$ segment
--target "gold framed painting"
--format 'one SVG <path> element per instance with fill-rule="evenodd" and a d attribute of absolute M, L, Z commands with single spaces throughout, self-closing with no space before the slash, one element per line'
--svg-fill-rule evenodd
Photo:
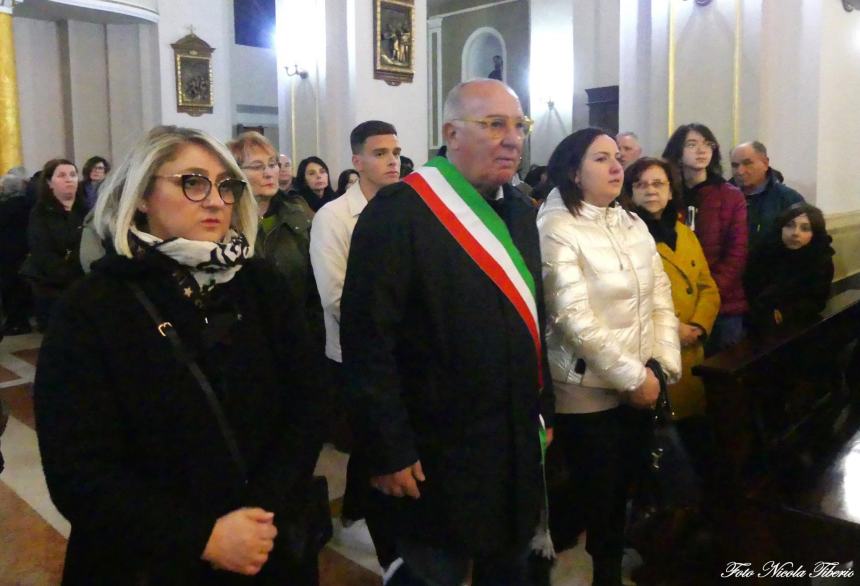
<path fill-rule="evenodd" d="M 213 95 L 212 54 L 215 50 L 210 45 L 192 33 L 171 45 L 174 50 L 175 60 L 177 99 L 177 111 L 187 113 L 192 116 L 199 116 L 205 113 L 212 113 L 214 102 Z"/>
<path fill-rule="evenodd" d="M 374 0 L 374 78 L 383 80 L 390 85 L 398 85 L 405 82 L 411 84 L 414 74 L 415 18 L 414 0 Z"/>

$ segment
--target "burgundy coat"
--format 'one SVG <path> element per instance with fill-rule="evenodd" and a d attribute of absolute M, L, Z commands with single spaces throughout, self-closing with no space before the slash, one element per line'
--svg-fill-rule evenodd
<path fill-rule="evenodd" d="M 713 178 L 692 190 L 698 198 L 698 210 L 695 220 L 695 232 L 701 244 L 713 277 L 718 286 L 721 300 L 720 315 L 743 315 L 748 309 L 742 282 L 742 277 L 746 264 L 748 245 L 748 234 L 746 200 L 740 190 L 719 178 Z"/>

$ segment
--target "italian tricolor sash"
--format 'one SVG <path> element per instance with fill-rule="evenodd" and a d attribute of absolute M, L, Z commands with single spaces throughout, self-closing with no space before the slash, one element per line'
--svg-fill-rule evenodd
<path fill-rule="evenodd" d="M 543 387 L 542 357 L 540 330 L 537 312 L 534 280 L 513 240 L 504 222 L 487 202 L 445 157 L 436 157 L 404 179 L 418 194 L 436 217 L 457 242 L 509 300 L 525 324 L 532 338 L 535 350 L 539 389 Z"/>

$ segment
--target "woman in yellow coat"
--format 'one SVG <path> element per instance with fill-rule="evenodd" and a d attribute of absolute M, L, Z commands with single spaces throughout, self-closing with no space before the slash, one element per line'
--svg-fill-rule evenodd
<path fill-rule="evenodd" d="M 657 244 L 657 248 L 670 281 L 676 314 L 680 322 L 679 333 L 682 349 L 682 375 L 679 382 L 669 387 L 670 400 L 677 426 L 685 444 L 690 449 L 698 467 L 707 456 L 702 452 L 708 450 L 707 427 L 704 423 L 705 406 L 705 394 L 702 380 L 691 373 L 692 367 L 704 361 L 704 341 L 710 333 L 720 307 L 719 293 L 700 244 L 693 231 L 678 220 L 677 203 L 680 198 L 673 182 L 670 164 L 655 158 L 641 158 L 625 170 L 624 193 L 632 208 L 645 222 Z"/>

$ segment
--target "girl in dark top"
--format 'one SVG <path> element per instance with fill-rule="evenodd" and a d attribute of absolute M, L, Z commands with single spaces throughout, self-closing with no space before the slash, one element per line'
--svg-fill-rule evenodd
<path fill-rule="evenodd" d="M 299 164 L 293 183 L 293 187 L 305 200 L 311 208 L 315 212 L 326 203 L 336 197 L 335 193 L 330 186 L 330 175 L 328 167 L 324 161 L 318 157 L 312 156 L 304 159 Z"/>
<path fill-rule="evenodd" d="M 834 272 L 832 240 L 828 234 L 822 212 L 812 205 L 802 202 L 793 205 L 782 213 L 776 223 L 776 229 L 769 234 L 751 258 L 744 276 L 744 286 L 750 306 L 750 316 L 752 324 L 758 331 L 764 332 L 773 330 L 784 324 L 795 323 L 814 318 L 823 308 L 829 295 Z"/>
<path fill-rule="evenodd" d="M 338 178 L 338 186 L 336 192 L 336 197 L 343 195 L 349 187 L 359 180 L 359 175 L 357 171 L 353 169 L 349 169 L 342 171 Z"/>
<path fill-rule="evenodd" d="M 47 327 L 52 308 L 58 296 L 83 274 L 78 258 L 83 220 L 86 214 L 85 202 L 79 191 L 77 167 L 67 159 L 53 159 L 45 164 L 39 183 L 39 194 L 36 203 L 31 212 L 28 227 L 28 241 L 30 252 L 21 269 L 21 274 L 30 281 L 34 295 L 35 314 L 39 329 L 44 331 Z"/>

